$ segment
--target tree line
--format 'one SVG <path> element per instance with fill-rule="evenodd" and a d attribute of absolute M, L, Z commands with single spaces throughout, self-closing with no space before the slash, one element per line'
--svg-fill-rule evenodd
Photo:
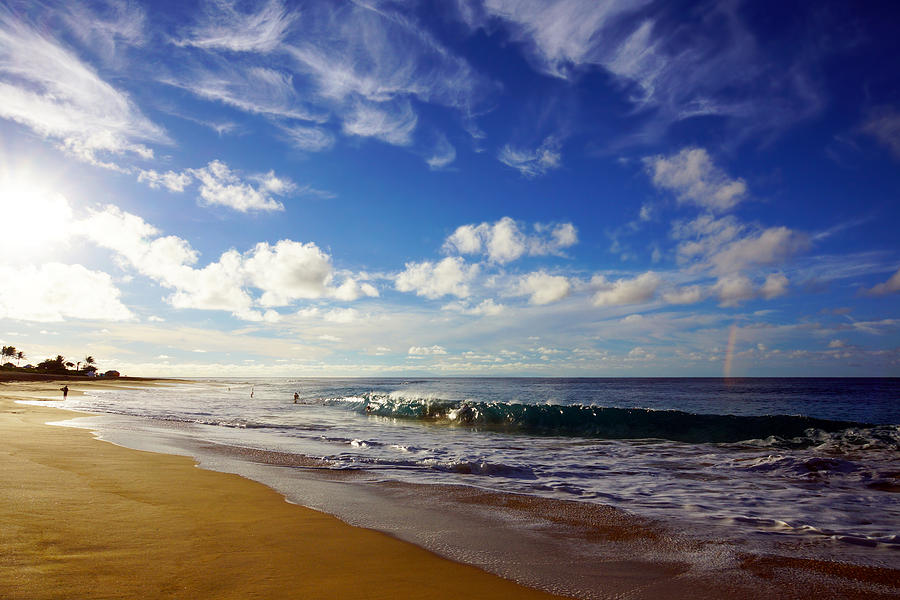
<path fill-rule="evenodd" d="M 89 375 L 97 373 L 94 356 L 89 355 L 82 359 L 74 362 L 59 354 L 55 357 L 44 360 L 34 366 L 26 365 L 25 370 L 59 374 L 69 373 L 74 369 L 75 374 Z M 24 353 L 13 346 L 2 346 L 3 367 L 20 369 L 21 361 L 27 357 Z M 16 360 L 16 365 L 12 364 L 11 360 Z"/>

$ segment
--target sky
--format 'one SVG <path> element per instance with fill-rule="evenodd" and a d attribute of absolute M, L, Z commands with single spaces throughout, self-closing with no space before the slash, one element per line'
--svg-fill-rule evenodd
<path fill-rule="evenodd" d="M 23 351 L 31 364 L 60 353 L 74 361 L 92 354 L 100 369 L 145 376 L 900 376 L 900 11 L 895 2 L 502 0 L 134 1 L 0 1 L 0 341 Z"/>

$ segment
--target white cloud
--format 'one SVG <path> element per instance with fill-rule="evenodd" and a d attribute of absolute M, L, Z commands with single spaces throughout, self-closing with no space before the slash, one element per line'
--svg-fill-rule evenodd
<path fill-rule="evenodd" d="M 4 281 L 0 289 L 0 318 L 45 322 L 58 321 L 70 318 L 116 321 L 131 319 L 133 315 L 120 299 L 120 292 L 114 285 L 108 273 L 90 270 L 78 264 L 70 265 L 55 263 L 48 263 L 38 267 L 30 265 L 20 267 L 0 265 L 0 280 Z"/>
<path fill-rule="evenodd" d="M 759 227 L 742 224 L 732 216 L 716 218 L 709 214 L 704 214 L 689 222 L 681 222 L 673 225 L 672 234 L 675 239 L 680 240 L 677 250 L 678 260 L 683 263 L 698 261 L 701 266 L 709 267 L 718 275 L 732 274 L 748 268 L 778 264 L 809 246 L 809 239 L 807 235 L 782 226 L 763 229 Z"/>
<path fill-rule="evenodd" d="M 192 30 L 190 38 L 177 42 L 181 45 L 212 49 L 221 49 L 239 52 L 270 52 L 279 46 L 297 15 L 287 11 L 279 1 L 271 0 L 261 7 L 257 3 L 249 6 L 260 7 L 254 12 L 243 12 L 237 9 L 236 3 L 225 0 L 206 3 L 207 12 L 201 23 Z"/>
<path fill-rule="evenodd" d="M 360 317 L 360 313 L 356 310 L 352 308 L 335 308 L 324 313 L 323 317 L 325 321 L 344 324 L 355 321 Z"/>
<path fill-rule="evenodd" d="M 395 277 L 395 286 L 397 290 L 404 292 L 414 292 L 418 295 L 433 299 L 446 295 L 453 295 L 463 299 L 470 295 L 469 284 L 479 271 L 478 265 L 467 265 L 461 257 L 448 257 L 437 263 L 426 261 L 418 263 L 407 263 L 405 270 Z"/>
<path fill-rule="evenodd" d="M 445 348 L 438 345 L 428 347 L 411 346 L 408 351 L 408 356 L 444 355 L 448 353 Z"/>
<path fill-rule="evenodd" d="M 247 212 L 252 210 L 275 211 L 284 210 L 284 206 L 279 202 L 271 198 L 270 193 L 280 194 L 286 191 L 284 180 L 280 180 L 282 188 L 279 192 L 270 188 L 265 179 L 257 189 L 240 179 L 226 164 L 215 159 L 205 167 L 198 169 L 192 169 L 191 173 L 200 181 L 200 196 L 207 204 L 226 206 L 241 212 Z"/>
<path fill-rule="evenodd" d="M 866 292 L 870 295 L 880 296 L 900 291 L 900 268 L 886 282 L 880 283 L 874 286 Z"/>
<path fill-rule="evenodd" d="M 412 133 L 416 126 L 418 118 L 413 111 L 409 102 L 404 101 L 396 103 L 381 103 L 359 102 L 344 115 L 343 130 L 345 134 L 363 137 L 374 137 L 392 145 L 407 146 L 412 143 Z"/>
<path fill-rule="evenodd" d="M 549 137 L 544 140 L 540 146 L 532 150 L 517 148 L 507 145 L 502 148 L 498 157 L 501 162 L 517 170 L 526 177 L 534 177 L 542 175 L 561 166 L 560 142 L 555 138 Z"/>
<path fill-rule="evenodd" d="M 719 296 L 721 306 L 735 306 L 744 301 L 752 299 L 757 296 L 757 290 L 750 279 L 743 275 L 732 275 L 720 278 L 711 289 Z"/>
<path fill-rule="evenodd" d="M 291 144 L 302 150 L 313 152 L 323 151 L 331 148 L 334 144 L 334 138 L 332 135 L 320 128 L 298 125 L 292 126 L 285 126 L 281 129 L 286 133 Z"/>
<path fill-rule="evenodd" d="M 766 229 L 730 243 L 708 258 L 717 273 L 732 273 L 753 266 L 760 266 L 780 263 L 788 257 L 808 246 L 808 237 L 782 226 Z"/>
<path fill-rule="evenodd" d="M 702 287 L 697 285 L 687 286 L 664 293 L 662 297 L 665 302 L 671 304 L 692 304 L 701 301 L 704 295 Z"/>
<path fill-rule="evenodd" d="M 312 243 L 305 244 L 288 240 L 282 240 L 272 246 L 265 242 L 259 243 L 249 254 L 243 265 L 251 284 L 264 291 L 259 302 L 264 306 L 284 306 L 298 299 L 317 299 L 327 294 L 326 285 L 331 276 L 332 268 L 329 256 Z"/>
<path fill-rule="evenodd" d="M 58 141 L 63 148 L 80 159 L 104 167 L 119 168 L 99 157 L 103 153 L 115 155 L 129 152 L 148 159 L 153 153 L 143 142 L 167 143 L 168 139 L 163 130 L 145 117 L 127 95 L 102 80 L 92 68 L 81 61 L 75 54 L 13 16 L 7 9 L 0 8 L 0 117 L 20 123 L 42 136 Z"/>
<path fill-rule="evenodd" d="M 649 271 L 630 279 L 623 278 L 610 283 L 602 276 L 595 276 L 592 280 L 592 285 L 599 288 L 593 297 L 593 303 L 597 306 L 612 306 L 641 303 L 649 301 L 655 294 L 662 281 L 656 273 Z"/>
<path fill-rule="evenodd" d="M 517 259 L 525 254 L 536 255 L 561 254 L 563 249 L 577 243 L 577 230 L 570 222 L 554 225 L 534 224 L 534 235 L 526 235 L 519 224 L 510 217 L 504 217 L 493 224 L 483 223 L 477 225 L 471 224 L 460 226 L 444 242 L 444 251 L 466 254 L 486 253 L 492 262 L 504 264 Z"/>
<path fill-rule="evenodd" d="M 456 158 L 456 151 L 444 135 L 440 135 L 431 156 L 425 160 L 430 169 L 436 170 L 443 169 L 452 163 Z"/>
<path fill-rule="evenodd" d="M 309 107 L 299 96 L 294 85 L 293 75 L 270 68 L 257 66 L 242 68 L 226 58 L 219 59 L 211 58 L 200 66 L 189 62 L 182 74 L 162 78 L 163 83 L 184 89 L 202 98 L 222 103 L 243 111 L 276 119 L 279 126 L 284 118 L 320 123 L 327 120 L 327 112 Z M 212 62 L 214 66 L 210 67 L 206 62 Z"/>
<path fill-rule="evenodd" d="M 187 241 L 175 236 L 158 237 L 159 231 L 136 216 L 122 211 L 115 206 L 108 206 L 101 211 L 95 211 L 87 218 L 73 224 L 72 231 L 87 238 L 100 246 L 115 251 L 123 267 L 130 266 L 164 286 L 174 290 L 168 300 L 174 307 L 230 311 L 241 319 L 273 322 L 280 319 L 280 314 L 271 310 L 261 312 L 253 310 L 254 304 L 268 308 L 288 305 L 299 299 L 335 298 L 351 301 L 361 296 L 377 296 L 378 292 L 372 285 L 351 274 L 343 274 L 343 282 L 335 288 L 331 257 L 312 243 L 281 240 L 273 245 L 263 242 L 243 253 L 233 249 L 222 254 L 218 260 L 198 269 L 194 267 L 200 257 Z M 253 295 L 252 290 L 260 291 L 259 298 Z"/>
<path fill-rule="evenodd" d="M 185 188 L 193 182 L 193 178 L 189 172 L 180 172 L 168 171 L 164 173 L 160 173 L 154 170 L 139 170 L 138 181 L 145 183 L 151 188 L 156 189 L 163 187 L 173 192 L 183 192 Z"/>
<path fill-rule="evenodd" d="M 862 131 L 872 136 L 880 143 L 891 151 L 895 158 L 900 159 L 900 112 L 890 107 L 881 107 L 872 111 L 861 127 Z"/>
<path fill-rule="evenodd" d="M 570 281 L 565 276 L 554 276 L 542 271 L 525 275 L 519 282 L 517 290 L 521 294 L 530 296 L 530 304 L 542 305 L 556 302 L 565 298 L 569 295 L 572 287 Z"/>
<path fill-rule="evenodd" d="M 506 311 L 506 305 L 496 303 L 493 299 L 487 298 L 475 306 L 470 306 L 467 302 L 461 301 L 457 301 L 449 303 L 441 307 L 442 310 L 454 311 L 469 315 L 484 316 L 496 316 Z"/>
<path fill-rule="evenodd" d="M 658 156 L 646 158 L 644 162 L 655 186 L 674 192 L 680 202 L 694 204 L 713 211 L 727 211 L 746 198 L 747 191 L 746 184 L 743 179 L 732 179 L 714 164 L 705 149 L 699 148 L 685 148 L 678 153 L 668 157 Z"/>
<path fill-rule="evenodd" d="M 774 273 L 769 275 L 768 275 L 760 291 L 762 295 L 765 299 L 770 299 L 786 294 L 789 283 L 788 277 L 780 273 Z"/>

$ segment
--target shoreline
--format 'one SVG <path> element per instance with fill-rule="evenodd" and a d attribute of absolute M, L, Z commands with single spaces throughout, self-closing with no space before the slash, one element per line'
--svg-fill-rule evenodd
<path fill-rule="evenodd" d="M 547 536 L 572 536 L 603 552 L 592 561 L 588 551 L 583 564 L 586 572 L 581 586 L 574 583 L 561 591 L 585 598 L 629 597 L 640 598 L 794 597 L 801 594 L 838 598 L 862 598 L 895 597 L 899 592 L 897 570 L 866 567 L 845 563 L 765 555 L 742 555 L 739 548 L 728 548 L 727 557 L 717 555 L 722 549 L 715 542 L 679 539 L 660 524 L 645 521 L 597 504 L 593 509 L 583 503 L 548 501 L 533 497 L 488 492 L 463 486 L 421 494 L 410 485 L 358 483 L 352 493 L 308 478 L 292 482 L 303 491 L 319 493 L 332 499 L 335 494 L 351 498 L 362 490 L 358 503 L 391 507 L 415 529 L 438 517 L 457 527 L 461 533 L 479 523 L 484 527 L 497 524 L 498 516 L 514 525 L 531 522 L 536 513 L 546 517 Z M 148 457 L 176 458 L 203 469 L 190 469 L 183 479 L 186 500 L 192 503 L 190 474 L 204 473 L 236 479 L 243 484 L 260 487 L 277 497 L 284 506 L 291 507 L 291 489 L 279 486 L 280 474 L 302 472 L 307 465 L 292 455 L 280 457 L 245 449 L 237 451 L 247 470 L 243 472 L 216 464 L 215 456 L 236 452 L 234 447 L 215 447 L 211 459 L 187 458 L 136 451 L 107 439 L 117 451 Z M 438 562 L 470 569 L 487 578 L 494 576 L 460 562 L 475 564 L 517 580 L 514 572 L 504 571 L 507 565 L 485 564 L 485 557 L 458 555 L 438 547 L 439 553 L 462 562 L 449 561 L 417 546 L 429 546 L 400 532 L 381 535 L 392 544 L 409 545 L 396 538 L 410 539 L 418 544 L 412 547 Z M 487 533 L 478 530 L 466 541 L 470 547 L 495 543 L 501 556 L 505 545 L 515 550 L 515 537 L 507 539 L 501 528 Z M 53 431 L 74 431 L 70 428 L 55 428 L 42 424 L 61 415 L 87 416 L 83 413 L 60 412 L 46 407 L 12 405 L 14 412 L 47 411 L 48 418 L 32 418 L 34 426 Z M 492 520 L 454 520 L 453 508 L 468 505 L 476 514 L 491 513 Z M 537 571 L 530 584 L 553 589 L 546 581 L 541 585 L 540 568 L 553 569 L 555 556 L 548 546 L 544 566 L 536 563 L 528 567 Z M 359 529 L 345 524 L 354 521 L 325 506 L 327 513 L 337 514 L 341 521 L 322 512 L 314 512 L 342 527 L 374 533 L 371 529 Z M 504 592 L 504 597 L 525 598 L 536 591 L 500 579 L 514 591 Z M 398 593 L 400 597 L 436 597 L 414 586 Z M 57 396 L 57 387 L 36 382 L 19 384 L 24 388 L 43 388 Z M 705 552 L 708 556 L 706 565 L 689 565 L 689 557 Z M 159 380 L 119 381 L 126 385 L 150 385 Z M 456 595 L 487 597 L 467 587 Z M 0 403 L 0 414 L 6 421 L 10 407 Z M 86 382 L 110 387 L 116 380 Z M 0 398 L 11 388 L 0 384 Z M 238 473 L 242 478 L 204 469 Z M 298 502 L 322 510 L 315 502 L 306 501 Z M 291 597 L 284 591 L 266 597 Z M 522 558 L 513 552 L 507 559 L 511 562 Z M 85 432 L 87 445 L 98 443 Z M 331 591 L 334 598 L 350 592 Z M 275 479 L 265 480 L 264 469 Z M 575 518 L 579 510 L 588 513 Z"/>
<path fill-rule="evenodd" d="M 159 598 L 177 596 L 196 598 L 338 598 L 352 595 L 369 598 L 498 598 L 547 599 L 555 597 L 445 559 L 379 532 L 350 526 L 329 515 L 287 503 L 281 495 L 263 485 L 237 476 L 195 468 L 195 461 L 184 457 L 142 452 L 96 441 L 87 431 L 49 426 L 45 422 L 72 415 L 59 409 L 17 404 L 13 400 L 44 391 L 32 385 L 14 390 L 0 386 L 0 429 L 6 442 L 0 450 L 5 483 L 0 493 L 0 548 L 0 597 L 12 599 L 65 598 Z"/>

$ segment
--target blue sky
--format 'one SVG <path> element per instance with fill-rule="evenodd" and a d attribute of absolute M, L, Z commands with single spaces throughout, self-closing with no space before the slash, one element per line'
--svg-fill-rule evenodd
<path fill-rule="evenodd" d="M 0 2 L 0 341 L 23 350 L 33 363 L 52 355 L 95 356 L 101 366 L 136 375 L 395 375 L 678 376 L 900 376 L 900 88 L 898 10 L 892 3 L 713 2 L 492 0 L 313 2 L 51 2 Z"/>

